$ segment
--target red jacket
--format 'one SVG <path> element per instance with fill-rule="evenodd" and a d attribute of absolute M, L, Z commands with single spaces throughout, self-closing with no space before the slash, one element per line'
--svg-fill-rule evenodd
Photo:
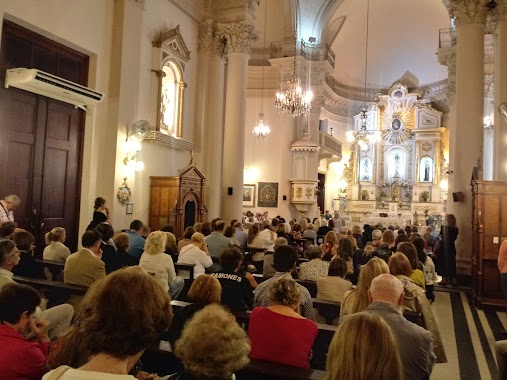
<path fill-rule="evenodd" d="M 48 353 L 49 346 L 49 342 L 41 343 L 28 340 L 9 326 L 4 324 L 0 324 L 0 380 L 40 380 L 45 372 L 45 364 Z"/>

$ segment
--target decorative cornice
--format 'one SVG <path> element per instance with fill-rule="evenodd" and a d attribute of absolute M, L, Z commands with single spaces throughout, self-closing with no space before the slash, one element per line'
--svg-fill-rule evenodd
<path fill-rule="evenodd" d="M 182 150 L 193 151 L 194 143 L 178 138 L 156 131 L 151 131 L 144 137 L 143 142 L 153 142 L 160 143 L 176 150 Z"/>
<path fill-rule="evenodd" d="M 291 151 L 301 151 L 316 152 L 320 149 L 319 145 L 310 141 L 301 140 L 294 142 L 291 146 Z"/>
<path fill-rule="evenodd" d="M 159 48 L 164 48 L 168 50 L 177 55 L 186 62 L 190 59 L 190 52 L 187 47 L 181 34 L 179 24 L 175 28 L 165 32 L 160 33 L 152 42 L 152 46 Z"/>
<path fill-rule="evenodd" d="M 457 27 L 468 24 L 475 23 L 486 24 L 487 15 L 488 9 L 486 6 L 487 0 L 450 0 L 447 5 L 449 12 L 450 16 L 455 18 L 455 24 Z"/>
<path fill-rule="evenodd" d="M 219 23 L 217 33 L 220 37 L 226 39 L 226 47 L 227 53 L 241 53 L 250 54 L 251 44 L 258 38 L 254 31 L 255 27 L 244 22 L 233 22 L 231 23 Z"/>

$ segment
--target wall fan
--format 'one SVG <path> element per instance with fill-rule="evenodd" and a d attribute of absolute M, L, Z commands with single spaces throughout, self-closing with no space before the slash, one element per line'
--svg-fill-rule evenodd
<path fill-rule="evenodd" d="M 133 137 L 137 139 L 141 139 L 146 136 L 147 133 L 151 130 L 151 126 L 149 122 L 145 120 L 138 120 L 131 125 L 128 130 L 128 138 Z"/>

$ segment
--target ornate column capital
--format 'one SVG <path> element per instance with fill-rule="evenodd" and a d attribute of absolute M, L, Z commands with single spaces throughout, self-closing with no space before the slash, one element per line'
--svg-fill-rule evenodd
<path fill-rule="evenodd" d="M 447 4 L 446 4 L 449 11 L 450 16 L 455 18 L 455 25 L 458 27 L 462 25 L 474 23 L 486 24 L 488 9 L 486 6 L 488 0 L 448 0 Z"/>
<path fill-rule="evenodd" d="M 218 35 L 216 25 L 213 20 L 207 20 L 199 24 L 198 32 L 198 52 L 208 52 L 215 55 L 223 56 L 225 47 L 224 44 L 224 40 Z"/>
<path fill-rule="evenodd" d="M 254 30 L 254 26 L 246 23 L 247 22 L 233 22 L 231 23 L 219 23 L 217 33 L 220 37 L 226 39 L 226 47 L 227 53 L 231 53 L 235 52 L 244 53 L 249 55 L 252 43 L 258 38 Z"/>

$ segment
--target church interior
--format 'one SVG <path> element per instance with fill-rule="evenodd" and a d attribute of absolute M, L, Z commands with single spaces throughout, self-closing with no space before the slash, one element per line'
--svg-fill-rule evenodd
<path fill-rule="evenodd" d="M 459 283 L 457 287 L 436 287 L 437 299 L 432 305 L 449 361 L 436 364 L 430 379 L 492 379 L 500 374 L 495 344 L 507 326 L 502 285 L 497 263 L 499 247 L 507 235 L 507 108 L 507 0 L 59 0 L 0 0 L 0 171 L 0 197 L 15 193 L 22 200 L 14 214 L 18 225 L 34 233 L 37 247 L 44 247 L 44 235 L 54 227 L 65 227 L 69 250 L 75 252 L 92 217 L 95 198 L 106 198 L 114 231 L 126 230 L 134 219 L 142 221 L 154 231 L 166 225 L 174 226 L 176 238 L 182 239 L 185 227 L 218 218 L 227 222 L 243 219 L 247 212 L 298 221 L 338 214 L 346 227 L 383 224 L 401 228 L 431 224 L 439 230 L 447 214 L 455 214 L 460 232 L 456 241 L 456 264 Z"/>

